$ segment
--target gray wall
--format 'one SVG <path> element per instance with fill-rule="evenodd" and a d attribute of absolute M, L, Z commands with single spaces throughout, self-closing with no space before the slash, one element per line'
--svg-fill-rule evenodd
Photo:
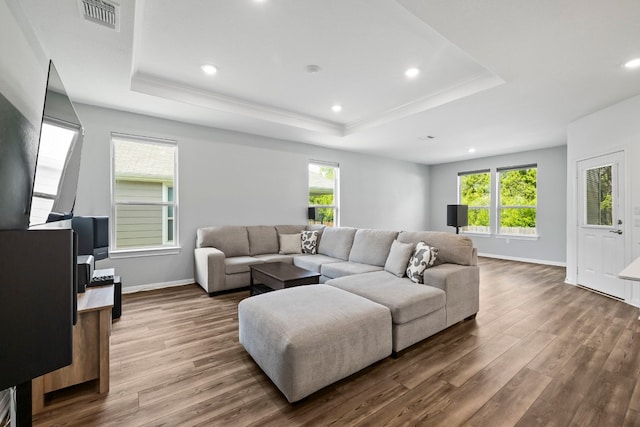
<path fill-rule="evenodd" d="M 182 249 L 178 255 L 150 256 L 99 261 L 96 268 L 116 267 L 125 287 L 177 282 L 193 278 L 193 253 L 196 229 L 203 226 L 233 224 L 247 225 L 260 224 L 306 223 L 307 191 L 307 166 L 309 159 L 340 163 L 340 195 L 341 225 L 366 228 L 417 230 L 427 229 L 429 224 L 429 170 L 428 166 L 245 134 L 198 126 L 80 104 L 75 106 L 85 129 L 85 135 L 75 215 L 108 215 L 110 211 L 110 133 L 114 132 L 176 140 L 179 148 L 179 238 Z"/>
<path fill-rule="evenodd" d="M 430 229 L 452 232 L 454 228 L 446 226 L 446 205 L 457 203 L 457 176 L 459 172 L 488 169 L 494 173 L 496 168 L 535 163 L 538 165 L 538 174 L 537 189 L 538 193 L 537 222 L 538 240 L 521 240 L 517 238 L 504 238 L 471 236 L 479 253 L 511 259 L 518 259 L 564 265 L 566 258 L 565 250 L 566 244 L 566 160 L 567 154 L 566 146 L 553 148 L 444 164 L 432 166 L 430 182 L 431 189 L 430 210 Z M 496 190 L 492 187 L 492 200 Z"/>

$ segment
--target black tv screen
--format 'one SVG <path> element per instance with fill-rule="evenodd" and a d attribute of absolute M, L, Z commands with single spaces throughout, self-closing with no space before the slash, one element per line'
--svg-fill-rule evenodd
<path fill-rule="evenodd" d="M 80 164 L 80 159 L 84 132 L 80 121 L 71 101 L 68 96 L 54 64 L 50 61 L 47 86 L 38 149 L 33 188 L 30 204 L 29 226 L 40 224 L 70 217 L 74 208 Z"/>

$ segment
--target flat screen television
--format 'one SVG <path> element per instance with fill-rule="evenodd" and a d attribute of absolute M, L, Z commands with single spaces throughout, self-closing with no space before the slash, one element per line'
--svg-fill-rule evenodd
<path fill-rule="evenodd" d="M 61 79 L 52 61 L 50 61 L 41 128 L 38 146 L 36 165 L 29 210 L 29 227 L 58 220 L 70 219 L 73 213 L 77 188 L 84 131 L 82 125 L 70 99 L 67 94 Z"/>

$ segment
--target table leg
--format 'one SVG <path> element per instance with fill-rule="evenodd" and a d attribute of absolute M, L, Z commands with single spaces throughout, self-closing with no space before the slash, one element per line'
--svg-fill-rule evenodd
<path fill-rule="evenodd" d="M 110 353 L 110 344 L 111 312 L 111 307 L 101 310 L 99 314 L 99 337 L 98 341 L 99 349 L 98 356 L 99 354 L 99 366 L 98 389 L 99 393 L 105 393 L 109 391 L 110 383 L 109 373 Z"/>
<path fill-rule="evenodd" d="M 44 408 L 44 377 L 40 376 L 32 380 L 32 410 L 33 414 L 41 412 Z"/>
<path fill-rule="evenodd" d="M 250 296 L 253 296 L 254 294 L 254 284 L 253 273 L 253 269 L 250 268 Z"/>

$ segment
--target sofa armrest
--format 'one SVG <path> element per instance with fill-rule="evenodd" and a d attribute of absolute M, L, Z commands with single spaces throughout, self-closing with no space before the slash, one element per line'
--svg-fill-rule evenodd
<path fill-rule="evenodd" d="M 201 248 L 196 248 L 194 252 L 195 258 L 195 281 L 208 293 L 224 290 L 225 280 L 225 255 L 221 250 L 210 247 L 205 247 Z"/>
<path fill-rule="evenodd" d="M 442 289 L 446 294 L 447 327 L 477 313 L 479 309 L 479 267 L 475 266 L 464 266 L 450 263 L 446 263 L 425 270 L 424 275 L 424 284 Z"/>

